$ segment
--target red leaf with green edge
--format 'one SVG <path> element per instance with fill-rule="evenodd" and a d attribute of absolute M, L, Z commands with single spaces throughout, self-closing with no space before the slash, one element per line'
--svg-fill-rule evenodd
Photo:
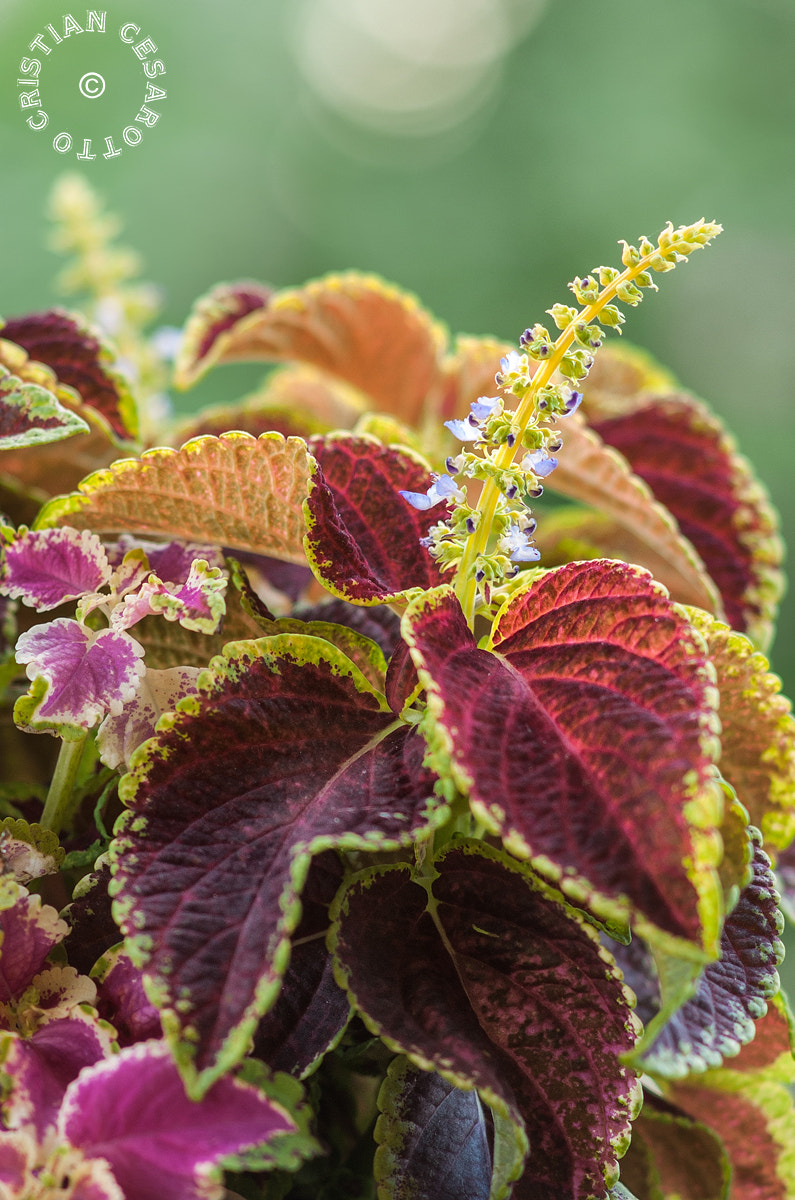
<path fill-rule="evenodd" d="M 419 417 L 430 391 L 439 384 L 441 355 L 447 335 L 413 296 L 375 277 L 352 273 L 332 275 L 306 285 L 274 294 L 267 303 L 228 327 L 200 354 L 215 320 L 212 310 L 213 293 L 207 302 L 200 301 L 186 326 L 185 342 L 176 367 L 177 386 L 188 387 L 213 364 L 238 360 L 295 361 L 310 364 L 356 387 L 379 407 L 412 425 Z"/>
<path fill-rule="evenodd" d="M 406 1058 L 399 1056 L 392 1061 L 378 1097 L 379 1117 L 374 1131 L 378 1148 L 375 1160 L 375 1181 L 384 1200 L 469 1200 L 492 1200 L 495 1196 L 507 1194 L 508 1179 L 515 1179 L 521 1169 L 524 1157 L 523 1139 L 514 1126 L 512 1172 L 492 1185 L 493 1172 L 489 1116 L 476 1091 L 457 1088 L 437 1073 L 419 1070 Z"/>
<path fill-rule="evenodd" d="M 61 441 L 76 434 L 89 432 L 89 425 L 75 413 L 64 407 L 50 391 L 35 384 L 23 382 L 0 365 L 0 450 L 16 449 Z"/>
<path fill-rule="evenodd" d="M 106 419 L 114 433 L 120 440 L 136 439 L 138 432 L 137 417 L 134 400 L 124 377 L 112 368 L 114 354 L 96 329 L 89 326 L 81 316 L 56 309 L 9 320 L 2 328 L 3 337 L 23 348 L 31 358 L 46 365 L 54 371 L 60 383 L 74 390 L 84 403 L 97 411 Z"/>
<path fill-rule="evenodd" d="M 358 604 L 375 604 L 392 601 L 413 588 L 430 588 L 441 581 L 441 572 L 420 541 L 445 511 L 421 512 L 409 505 L 400 494 L 400 490 L 426 490 L 430 483 L 428 467 L 408 451 L 383 445 L 372 438 L 339 435 L 311 441 L 310 447 L 322 470 L 314 479 L 305 506 L 307 533 L 305 541 L 307 556 L 317 577 L 331 593 Z"/>
<path fill-rule="evenodd" d="M 514 1189 L 515 1200 L 541 1196 L 554 1200 L 582 1200 L 603 1195 L 618 1177 L 616 1158 L 624 1152 L 641 1094 L 634 1075 L 618 1059 L 632 1048 L 639 1027 L 629 1008 L 630 998 L 593 930 L 525 867 L 481 842 L 465 841 L 450 846 L 436 862 L 432 881 L 402 865 L 372 868 L 356 877 L 331 908 L 336 920 L 331 939 L 341 978 L 369 1027 L 425 1071 L 433 1069 L 458 1087 L 476 1087 L 489 1105 L 527 1130 L 530 1153 L 523 1178 Z"/>
<path fill-rule="evenodd" d="M 720 592 L 728 624 L 746 633 L 764 649 L 769 644 L 777 605 L 783 590 L 781 568 L 783 549 L 778 532 L 778 521 L 764 490 L 745 459 L 737 453 L 735 443 L 705 406 L 686 395 L 667 395 L 655 397 L 641 396 L 631 411 L 604 419 L 589 409 L 588 418 L 599 435 L 622 454 L 659 500 L 674 515 L 681 531 L 698 552 Z"/>
<path fill-rule="evenodd" d="M 325 935 L 330 922 L 328 907 L 342 881 L 343 873 L 339 860 L 333 852 L 327 852 L 313 860 L 301 900 L 303 916 L 294 936 L 290 960 L 276 1004 L 260 1021 L 254 1040 L 253 1054 L 265 1062 L 271 1070 L 284 1071 L 298 1078 L 304 1078 L 315 1069 L 324 1055 L 337 1043 L 349 1021 L 351 1013 L 348 996 L 335 981 L 331 956 L 327 949 Z"/>
<path fill-rule="evenodd" d="M 226 340 L 220 341 L 227 332 L 237 326 L 250 314 L 267 306 L 274 289 L 268 285 L 249 280 L 232 283 L 220 283 L 197 302 L 186 325 L 179 358 L 189 357 L 195 360 L 198 378 L 210 365 L 205 360 L 212 354 L 210 361 L 214 361 L 223 350 Z"/>
<path fill-rule="evenodd" d="M 789 1200 L 795 1192 L 795 1111 L 792 1090 L 795 1080 L 795 1067 L 790 1044 L 789 1019 L 783 999 L 779 995 L 769 1006 L 767 1015 L 758 1022 L 756 1037 L 730 1065 L 669 1087 L 666 1091 L 666 1097 L 695 1119 L 704 1123 L 721 1138 L 732 1167 L 731 1200 Z"/>
<path fill-rule="evenodd" d="M 158 734 L 135 753 L 132 772 L 120 784 L 120 794 L 131 811 L 119 822 L 114 850 L 114 910 L 135 963 L 144 967 L 148 992 L 158 1007 L 192 1093 L 199 1094 L 244 1054 L 258 1020 L 276 1000 L 289 956 L 289 939 L 301 919 L 300 895 L 312 855 L 331 848 L 394 849 L 422 836 L 447 815 L 434 793 L 435 776 L 422 766 L 425 746 L 420 734 L 395 720 L 384 699 L 338 649 L 319 639 L 295 634 L 229 645 L 198 678 L 198 692 L 161 721 Z"/>
<path fill-rule="evenodd" d="M 725 921 L 721 937 L 719 961 L 706 964 L 694 995 L 668 1019 L 640 1060 L 645 1072 L 673 1080 L 720 1066 L 724 1058 L 736 1056 L 755 1035 L 756 1023 L 767 1011 L 767 1001 L 779 991 L 780 983 L 777 968 L 784 956 L 784 946 L 780 939 L 783 925 L 769 859 L 761 847 L 761 835 L 753 829 L 754 856 L 752 881 L 741 893 L 738 903 Z M 623 963 L 623 947 L 615 953 L 619 964 Z"/>
<path fill-rule="evenodd" d="M 423 731 L 435 750 L 434 765 L 443 778 L 451 769 L 476 814 L 513 854 L 527 859 L 574 900 L 604 919 L 633 922 L 641 933 L 662 944 L 673 937 L 678 953 L 700 957 L 699 945 L 716 953 L 722 897 L 714 868 L 719 860 L 720 796 L 712 781 L 711 757 L 717 753 L 715 703 L 711 672 L 697 635 L 646 573 L 619 563 L 600 561 L 570 565 L 532 579 L 499 611 L 493 631 L 494 652 L 477 648 L 451 588 L 439 588 L 411 603 L 403 619 L 403 630 L 429 698 Z"/>
<path fill-rule="evenodd" d="M 303 538 L 305 528 L 302 510 L 313 466 L 303 441 L 274 434 L 255 439 L 244 433 L 229 433 L 217 439 L 206 437 L 186 443 L 181 449 L 159 448 L 144 452 L 140 459 L 124 459 L 82 481 L 78 492 L 52 500 L 42 509 L 36 522 L 37 529 L 66 524 L 99 532 L 126 532 L 208 543 L 304 563 Z"/>
<path fill-rule="evenodd" d="M 725 1200 L 729 1193 L 730 1167 L 720 1139 L 704 1125 L 695 1121 L 650 1093 L 645 1094 L 643 1109 L 633 1126 L 632 1142 L 621 1164 L 621 1180 L 639 1200 L 664 1200 L 671 1195 L 681 1200 Z"/>
<path fill-rule="evenodd" d="M 669 511 L 657 501 L 644 481 L 632 472 L 626 460 L 583 423 L 578 413 L 566 420 L 561 436 L 564 443 L 558 466 L 548 481 L 549 488 L 607 514 L 628 540 L 629 561 L 654 571 L 662 559 L 665 563 L 666 572 L 665 583 L 671 586 L 676 599 L 722 614 L 719 594 L 691 543 L 683 536 Z M 601 557 L 624 557 L 621 538 L 615 536 L 602 551 Z M 566 513 L 550 517 L 554 533 L 556 520 L 565 523 Z"/>
<path fill-rule="evenodd" d="M 781 680 L 769 671 L 768 661 L 747 638 L 698 610 L 688 610 L 688 618 L 706 640 L 711 661 L 715 667 L 720 698 L 721 740 L 720 769 L 747 810 L 751 824 L 761 829 L 766 847 L 781 850 L 790 844 L 795 836 L 795 723 L 790 700 L 780 694 Z"/>
<path fill-rule="evenodd" d="M 226 404 L 203 410 L 178 424 L 174 445 L 204 434 L 218 435 L 228 430 L 243 430 L 255 436 L 274 430 L 286 436 L 300 436 L 304 438 L 337 430 L 353 428 L 361 413 L 363 405 L 362 395 L 340 380 L 331 378 L 313 367 L 300 364 L 277 369 L 272 372 L 260 389 L 233 404 Z"/>

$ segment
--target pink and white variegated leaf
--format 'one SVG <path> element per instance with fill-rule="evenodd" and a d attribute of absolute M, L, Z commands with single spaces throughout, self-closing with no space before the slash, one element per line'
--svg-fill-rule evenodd
<path fill-rule="evenodd" d="M 227 1159 L 244 1160 L 248 1154 L 261 1161 L 272 1139 L 295 1133 L 298 1126 L 286 1108 L 252 1084 L 228 1076 L 218 1081 L 200 1102 L 189 1100 L 168 1048 L 163 1042 L 145 1042 L 122 1050 L 119 1054 L 84 1071 L 67 1090 L 58 1125 L 59 1140 L 82 1151 L 86 1157 L 107 1160 L 127 1200 L 219 1200 L 224 1192 L 219 1180 L 221 1163 Z"/>
<path fill-rule="evenodd" d="M 62 941 L 69 929 L 53 907 L 42 904 L 41 896 L 29 894 L 25 888 L 8 876 L 0 879 L 0 1026 L 7 1027 L 9 1022 L 2 1007 L 18 999 L 41 969 L 52 948 Z"/>
<path fill-rule="evenodd" d="M 111 568 L 100 539 L 88 530 L 78 531 L 68 526 L 57 529 L 33 531 L 22 528 L 4 549 L 0 582 L 0 591 L 40 611 L 48 611 L 67 601 L 98 590 L 107 583 L 111 575 Z"/>
<path fill-rule="evenodd" d="M 16 654 L 17 661 L 25 665 L 28 676 L 33 682 L 27 694 L 18 700 L 14 710 L 15 720 L 21 727 L 37 731 L 57 730 L 64 736 L 79 737 L 108 713 L 117 714 L 127 702 L 133 699 L 145 667 L 142 661 L 144 650 L 129 634 L 108 629 L 95 632 L 69 618 L 60 618 L 19 635 Z"/>
<path fill-rule="evenodd" d="M 111 627 L 117 630 L 126 629 L 151 613 L 160 614 L 170 621 L 176 621 L 186 629 L 210 634 L 216 632 L 226 611 L 225 594 L 228 579 L 219 567 L 212 567 L 203 559 L 197 559 L 191 565 L 187 580 L 178 584 L 165 583 L 156 575 L 150 575 L 135 594 L 129 595 L 114 611 L 111 618 Z"/>
<path fill-rule="evenodd" d="M 123 763 L 127 766 L 134 750 L 154 733 L 156 724 L 164 712 L 174 710 L 178 702 L 194 692 L 199 668 L 188 666 L 159 670 L 149 669 L 141 679 L 135 697 L 117 714 L 107 716 L 98 730 L 97 741 L 101 760 L 106 766 L 117 768 Z"/>

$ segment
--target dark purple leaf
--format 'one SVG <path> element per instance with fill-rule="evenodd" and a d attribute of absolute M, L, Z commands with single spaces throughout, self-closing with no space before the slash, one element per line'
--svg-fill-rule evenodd
<path fill-rule="evenodd" d="M 334 594 L 355 603 L 368 605 L 388 601 L 413 588 L 429 588 L 442 581 L 441 572 L 420 541 L 434 523 L 445 515 L 444 505 L 427 512 L 417 511 L 400 494 L 400 490 L 426 491 L 431 482 L 428 469 L 410 453 L 366 437 L 341 434 L 312 440 L 310 450 L 322 468 L 313 481 L 305 507 L 308 532 L 306 538 L 307 555 L 323 585 Z"/>
<path fill-rule="evenodd" d="M 371 1028 L 424 1069 L 434 1068 L 456 1086 L 477 1087 L 488 1104 L 527 1129 L 530 1152 L 524 1175 L 513 1193 L 518 1200 L 544 1196 L 549 1200 L 581 1200 L 605 1193 L 617 1178 L 616 1158 L 625 1147 L 639 1095 L 635 1076 L 618 1062 L 633 1046 L 638 1026 L 629 1010 L 627 994 L 595 935 L 578 914 L 561 903 L 523 865 L 479 842 L 454 843 L 434 865 L 438 874 L 415 876 L 407 866 L 376 867 L 357 877 L 339 900 L 334 949 L 352 996 Z"/>
<path fill-rule="evenodd" d="M 696 994 L 671 1017 L 642 1059 L 643 1067 L 652 1074 L 668 1078 L 680 1078 L 722 1065 L 723 1058 L 737 1056 L 742 1046 L 754 1039 L 757 1021 L 767 1013 L 767 1000 L 778 992 L 780 984 L 777 967 L 783 959 L 784 947 L 780 939 L 783 926 L 769 858 L 761 848 L 761 836 L 752 829 L 754 848 L 752 881 L 741 893 L 738 903 L 725 921 L 720 946 L 720 959 L 704 967 Z"/>
<path fill-rule="evenodd" d="M 519 857 L 527 858 L 572 898 L 607 919 L 639 921 L 651 938 L 656 930 L 717 948 L 719 894 L 715 828 L 720 816 L 711 787 L 711 759 L 717 754 L 715 696 L 701 642 L 646 572 L 619 563 L 597 560 L 548 571 L 515 595 L 496 618 L 493 653 L 477 648 L 452 589 L 438 588 L 408 607 L 403 630 L 429 695 L 429 714 L 444 745 L 437 768 L 442 773 L 447 754 L 477 816 Z"/>
<path fill-rule="evenodd" d="M 134 403 L 128 385 L 122 376 L 112 369 L 113 355 L 100 338 L 98 331 L 90 328 L 81 317 L 57 309 L 9 320 L 2 328 L 2 337 L 22 347 L 32 359 L 45 364 L 54 371 L 60 383 L 72 388 L 85 404 L 99 412 L 107 421 L 117 438 L 128 441 L 137 437 L 137 420 Z"/>
<path fill-rule="evenodd" d="M 84 877 L 77 886 L 72 903 L 65 909 L 63 915 L 70 927 L 65 942 L 69 962 L 82 974 L 88 975 L 99 958 L 120 940 L 121 935 L 112 917 L 111 902 L 107 889 L 110 878 L 110 868 L 104 858 L 94 872 Z"/>
<path fill-rule="evenodd" d="M 276 998 L 287 963 L 289 939 L 301 919 L 300 893 L 312 855 L 335 846 L 359 849 L 396 848 L 410 842 L 442 817 L 433 774 L 421 766 L 426 746 L 417 732 L 395 721 L 383 698 L 339 650 L 319 638 L 285 635 L 229 645 L 201 678 L 198 695 L 182 702 L 176 715 L 138 754 L 137 767 L 121 784 L 122 797 L 132 810 L 117 828 L 113 889 L 116 915 L 129 938 L 128 949 L 144 973 L 192 1087 L 199 1092 L 247 1051 L 250 1034 Z"/>

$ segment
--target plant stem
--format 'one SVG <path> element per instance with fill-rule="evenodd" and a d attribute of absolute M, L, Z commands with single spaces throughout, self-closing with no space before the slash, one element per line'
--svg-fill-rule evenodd
<path fill-rule="evenodd" d="M 40 823 L 46 829 L 59 833 L 72 814 L 75 800 L 74 795 L 74 786 L 88 735 L 74 741 L 62 741 L 55 769 L 45 803 Z"/>

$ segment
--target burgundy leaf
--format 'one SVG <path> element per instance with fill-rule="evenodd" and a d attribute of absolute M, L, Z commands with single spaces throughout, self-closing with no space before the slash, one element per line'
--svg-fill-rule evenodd
<path fill-rule="evenodd" d="M 408 505 L 399 490 L 424 491 L 431 485 L 428 469 L 410 453 L 363 436 L 339 435 L 311 440 L 310 448 L 321 467 L 305 505 L 308 532 L 306 538 L 307 554 L 316 574 L 331 593 L 361 605 L 390 601 L 411 588 L 430 588 L 441 581 L 441 572 L 420 542 L 434 522 L 444 516 L 444 507 L 423 513 Z"/>
<path fill-rule="evenodd" d="M 720 592 L 729 624 L 765 646 L 769 640 L 772 618 L 780 593 L 782 548 L 777 529 L 777 520 L 762 488 L 717 419 L 702 405 L 688 396 L 670 395 L 655 397 L 642 396 L 630 411 L 600 419 L 600 413 L 590 413 L 591 424 L 605 442 L 619 450 L 677 521 L 681 531 L 696 548 Z"/>
<path fill-rule="evenodd" d="M 187 386 L 200 376 L 211 362 L 216 358 L 223 344 L 219 339 L 251 313 L 266 306 L 274 289 L 256 281 L 245 281 L 219 284 L 198 301 L 186 327 L 184 340 L 179 356 L 180 363 L 181 385 Z"/>
<path fill-rule="evenodd" d="M 22 347 L 30 357 L 50 367 L 60 382 L 74 389 L 85 404 L 98 411 L 107 420 L 116 437 L 128 441 L 137 437 L 137 421 L 134 403 L 128 385 L 120 374 L 110 367 L 114 357 L 96 330 L 90 328 L 81 317 L 58 310 L 49 311 L 9 320 L 2 328 L 2 336 Z"/>
<path fill-rule="evenodd" d="M 513 1191 L 516 1199 L 580 1200 L 603 1195 L 617 1178 L 616 1157 L 623 1152 L 640 1093 L 634 1075 L 620 1065 L 619 1056 L 632 1048 L 638 1027 L 628 1007 L 627 994 L 594 933 L 576 912 L 556 900 L 521 864 L 477 841 L 455 843 L 435 864 L 437 875 L 414 876 L 407 866 L 378 867 L 362 873 L 334 905 L 339 915 L 334 937 L 335 953 L 353 1000 L 372 1029 L 426 1070 L 434 1068 L 456 1086 L 477 1087 L 488 1103 L 527 1129 L 530 1152 L 524 1176 Z"/>
<path fill-rule="evenodd" d="M 291 957 L 276 1004 L 260 1021 L 254 1040 L 254 1054 L 275 1071 L 285 1071 L 299 1078 L 306 1076 L 341 1035 L 349 1019 L 350 1007 L 347 993 L 335 982 L 332 959 L 326 947 L 326 932 L 330 923 L 328 907 L 342 880 L 342 868 L 336 856 L 329 852 L 313 860 L 301 900 L 303 915 L 295 934 Z"/>
<path fill-rule="evenodd" d="M 721 959 L 704 967 L 697 993 L 671 1017 L 642 1060 L 644 1068 L 650 1073 L 669 1078 L 679 1078 L 722 1065 L 723 1058 L 737 1055 L 742 1046 L 754 1039 L 757 1021 L 767 1013 L 767 1000 L 779 991 L 778 967 L 783 958 L 785 948 L 780 940 L 783 924 L 769 858 L 761 847 L 761 836 L 752 829 L 754 848 L 752 881 L 741 893 L 738 903 L 726 919 L 721 938 Z"/>
<path fill-rule="evenodd" d="M 115 913 L 129 939 L 128 948 L 145 974 L 169 1036 L 179 1043 L 179 1058 L 197 1093 L 244 1054 L 257 1021 L 275 1001 L 287 962 L 289 937 L 300 921 L 299 895 L 312 854 L 337 846 L 366 849 L 406 845 L 445 814 L 433 795 L 435 778 L 422 764 L 425 746 L 417 732 L 395 721 L 384 700 L 337 648 L 318 638 L 283 635 L 229 645 L 200 678 L 198 695 L 182 702 L 154 739 L 138 752 L 136 770 L 121 783 L 121 795 L 132 810 L 117 828 L 113 892 L 118 898 Z"/>
<path fill-rule="evenodd" d="M 717 754 L 715 696 L 702 646 L 688 624 L 645 571 L 622 564 L 597 560 L 549 571 L 514 595 L 498 616 L 493 637 L 495 653 L 477 648 L 451 589 L 437 589 L 408 607 L 403 630 L 429 695 L 429 717 L 446 745 L 436 769 L 442 772 L 447 754 L 477 816 L 519 857 L 527 858 L 579 904 L 586 904 L 602 916 L 645 923 L 650 937 L 657 930 L 716 948 L 720 899 L 714 867 L 718 859 L 714 829 L 721 815 L 710 785 L 712 757 Z"/>
<path fill-rule="evenodd" d="M 119 1054 L 84 1071 L 68 1090 L 60 1113 L 58 1133 L 63 1141 L 81 1150 L 86 1157 L 106 1159 L 127 1200 L 197 1200 L 201 1197 L 218 1197 L 222 1191 L 216 1186 L 221 1160 L 267 1144 L 275 1136 L 295 1130 L 295 1123 L 289 1115 L 254 1086 L 228 1077 L 216 1083 L 200 1103 L 188 1099 L 176 1067 L 164 1043 L 146 1042 L 122 1050 Z"/>

